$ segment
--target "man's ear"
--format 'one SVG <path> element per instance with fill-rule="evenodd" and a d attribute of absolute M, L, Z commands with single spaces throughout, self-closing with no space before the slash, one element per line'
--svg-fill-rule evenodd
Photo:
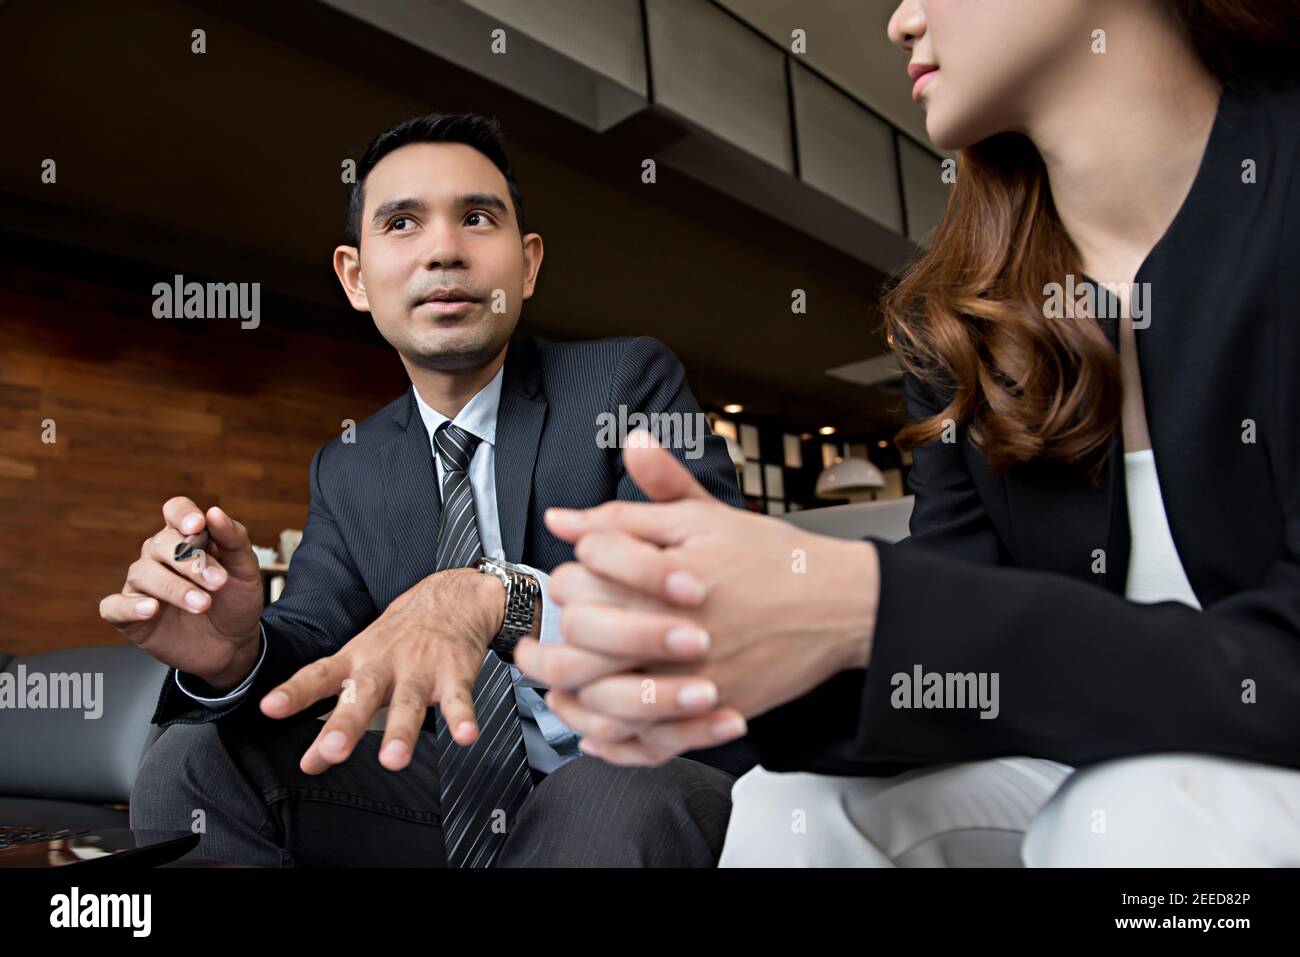
<path fill-rule="evenodd" d="M 527 299 L 532 297 L 543 258 L 543 244 L 542 237 L 537 233 L 529 233 L 523 237 L 524 279 L 522 299 Z"/>
<path fill-rule="evenodd" d="M 361 312 L 369 312 L 368 298 L 365 289 L 359 262 L 359 251 L 356 247 L 341 245 L 334 250 L 333 259 L 334 270 L 353 308 Z"/>

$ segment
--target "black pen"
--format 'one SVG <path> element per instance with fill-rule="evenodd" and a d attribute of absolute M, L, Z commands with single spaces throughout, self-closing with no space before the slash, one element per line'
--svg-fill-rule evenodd
<path fill-rule="evenodd" d="M 185 537 L 176 546 L 173 561 L 180 561 L 190 557 L 196 552 L 203 550 L 211 538 L 206 528 L 199 532 Z"/>

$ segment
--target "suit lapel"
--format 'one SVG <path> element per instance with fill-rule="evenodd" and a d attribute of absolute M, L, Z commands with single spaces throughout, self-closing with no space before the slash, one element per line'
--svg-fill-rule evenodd
<path fill-rule="evenodd" d="M 412 385 L 408 389 L 407 400 L 392 417 L 403 430 L 385 445 L 381 453 L 386 508 L 394 547 L 405 584 L 398 583 L 397 595 L 413 582 L 436 571 L 437 538 L 440 518 L 440 500 L 431 443 L 422 419 L 416 410 Z"/>
<path fill-rule="evenodd" d="M 494 456 L 494 473 L 498 513 L 503 550 L 508 561 L 521 562 L 531 498 L 534 471 L 542 427 L 546 416 L 547 404 L 539 389 L 540 378 L 530 340 L 522 339 L 511 343 L 508 348 L 498 409 Z"/>
<path fill-rule="evenodd" d="M 1228 86 L 1200 170 L 1180 211 L 1135 278 L 1150 283 L 1148 327 L 1135 333 L 1148 429 L 1153 447 L 1161 496 L 1174 545 L 1191 587 L 1204 606 L 1259 581 L 1267 566 L 1251 563 L 1242 537 L 1246 530 L 1281 528 L 1272 478 L 1260 445 L 1242 441 L 1244 422 L 1277 402 L 1276 384 L 1253 377 L 1262 348 L 1260 342 L 1279 321 L 1276 302 L 1263 290 L 1276 291 L 1275 257 L 1261 246 L 1260 224 L 1269 222 L 1268 211 L 1280 168 L 1264 159 L 1259 169 L 1278 169 L 1261 177 L 1260 185 L 1242 185 L 1242 157 L 1273 157 L 1265 124 L 1251 114 L 1259 102 L 1239 88 Z M 1228 282 L 1206 281 L 1192 270 L 1207 262 L 1206 238 L 1213 238 L 1216 275 L 1233 278 Z M 1244 297 L 1241 290 L 1259 290 L 1261 295 Z"/>
<path fill-rule="evenodd" d="M 1106 548 L 1107 570 L 1102 583 L 1109 591 L 1121 596 L 1125 594 L 1131 545 L 1128 517 L 1122 429 L 1117 428 L 1111 439 L 1106 469 L 1106 486 L 1109 535 Z"/>
<path fill-rule="evenodd" d="M 1094 520 L 1105 522 L 1101 527 L 1106 528 L 1105 571 L 1102 575 L 1102 584 L 1108 590 L 1121 596 L 1125 593 L 1130 552 L 1130 538 L 1126 492 L 1126 478 L 1124 466 L 1124 437 L 1121 423 L 1111 435 L 1102 478 L 1102 487 L 1096 496 Z M 1118 306 L 1116 302 L 1112 308 L 1101 310 L 1104 314 L 1097 322 L 1115 351 L 1119 355 L 1119 322 L 1116 317 Z"/>

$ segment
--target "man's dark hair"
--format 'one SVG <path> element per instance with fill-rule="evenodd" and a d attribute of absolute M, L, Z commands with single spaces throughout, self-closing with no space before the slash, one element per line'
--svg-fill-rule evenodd
<path fill-rule="evenodd" d="M 477 114 L 438 114 L 434 113 L 406 120 L 381 133 L 371 141 L 358 165 L 355 182 L 351 185 L 347 209 L 346 244 L 359 248 L 364 201 L 364 183 L 369 173 L 386 155 L 404 146 L 417 143 L 460 143 L 470 146 L 486 156 L 502 173 L 506 181 L 521 235 L 526 232 L 521 193 L 504 147 L 502 131 L 498 120 Z"/>

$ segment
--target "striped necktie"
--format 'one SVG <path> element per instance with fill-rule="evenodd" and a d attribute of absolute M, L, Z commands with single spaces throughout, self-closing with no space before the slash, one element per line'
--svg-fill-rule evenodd
<path fill-rule="evenodd" d="M 473 690 L 473 704 L 479 728 L 479 737 L 468 748 L 455 743 L 439 709 L 436 720 L 443 833 L 449 867 L 492 867 L 519 808 L 533 786 L 517 710 L 510 667 L 489 650 Z M 434 439 L 443 472 L 441 512 L 436 563 L 437 570 L 472 566 L 482 555 L 468 466 L 480 438 L 447 421 L 437 428 Z"/>

